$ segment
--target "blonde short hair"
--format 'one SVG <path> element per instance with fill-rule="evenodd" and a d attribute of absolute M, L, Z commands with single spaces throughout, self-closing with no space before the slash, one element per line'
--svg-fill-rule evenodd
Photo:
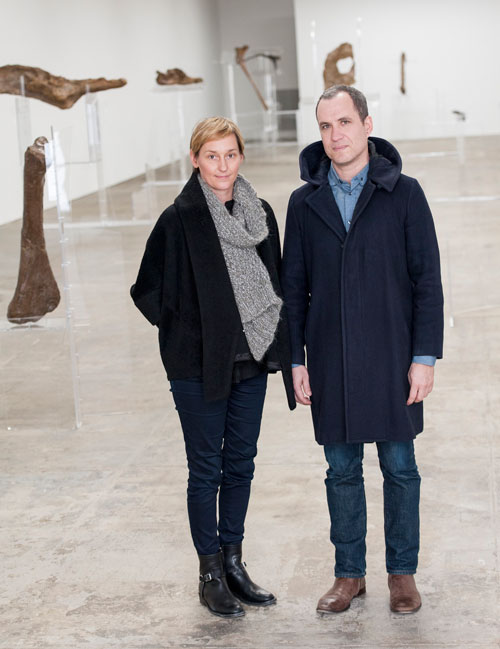
<path fill-rule="evenodd" d="M 203 145 L 207 142 L 213 140 L 221 139 L 232 134 L 235 135 L 240 154 L 243 154 L 244 148 L 244 140 L 240 130 L 236 124 L 230 120 L 224 117 L 217 116 L 207 118 L 202 120 L 196 124 L 193 130 L 190 142 L 190 148 L 196 158 L 197 157 Z"/>

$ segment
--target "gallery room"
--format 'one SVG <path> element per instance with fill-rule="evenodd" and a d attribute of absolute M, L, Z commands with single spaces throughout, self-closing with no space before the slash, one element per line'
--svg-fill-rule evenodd
<path fill-rule="evenodd" d="M 85 2 L 4 0 L 0 46 L 0 178 L 0 480 L 0 648 L 221 648 L 492 649 L 499 646 L 500 352 L 500 91 L 496 66 L 500 5 L 489 0 L 358 1 L 318 0 L 91 0 Z"/>

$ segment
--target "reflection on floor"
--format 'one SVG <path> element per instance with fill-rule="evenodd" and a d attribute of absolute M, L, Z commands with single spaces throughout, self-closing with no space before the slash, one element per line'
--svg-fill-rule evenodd
<path fill-rule="evenodd" d="M 500 443 L 497 432 L 500 401 L 500 201 L 500 138 L 467 138 L 465 165 L 461 167 L 452 140 L 399 143 L 406 173 L 419 177 L 432 205 L 441 246 L 447 309 L 445 359 L 438 363 L 435 389 L 426 406 L 426 430 L 415 444 L 422 477 L 422 544 L 418 581 L 424 601 L 419 614 L 401 618 L 389 612 L 384 557 L 381 478 L 374 448 L 366 448 L 365 473 L 369 512 L 367 593 L 344 614 L 324 619 L 315 616 L 316 599 L 332 584 L 333 559 L 323 481 L 325 467 L 321 448 L 314 443 L 308 411 L 287 412 L 280 377 L 270 382 L 245 541 L 245 557 L 253 578 L 278 594 L 278 605 L 267 610 L 248 610 L 245 618 L 227 622 L 213 617 L 197 602 L 197 563 L 190 539 L 185 508 L 186 465 L 179 427 L 157 350 L 156 333 L 133 306 L 127 291 L 135 276 L 150 225 L 69 228 L 72 293 L 76 329 L 83 427 L 74 431 L 73 393 L 67 335 L 64 329 L 64 305 L 33 329 L 0 331 L 0 366 L 2 371 L 0 533 L 2 559 L 0 648 L 113 648 L 182 647 L 325 649 L 329 647 L 382 648 L 491 648 L 499 646 L 499 493 Z M 272 149 L 249 148 L 244 173 L 274 207 L 282 227 L 290 191 L 299 184 L 296 147 Z M 20 221 L 0 227 L 0 315 L 3 319 L 16 284 Z M 148 221 L 150 199 L 140 178 L 108 191 L 114 219 Z M 95 196 L 74 203 L 73 222 L 99 220 Z M 58 230 L 46 229 L 47 245 L 56 276 L 61 283 Z M 179 188 L 159 185 L 153 198 L 161 208 L 170 202 Z M 448 155 L 429 156 L 434 150 Z"/>

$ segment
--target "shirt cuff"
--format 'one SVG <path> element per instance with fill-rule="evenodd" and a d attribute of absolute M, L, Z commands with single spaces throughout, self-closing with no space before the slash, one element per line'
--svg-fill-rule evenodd
<path fill-rule="evenodd" d="M 299 366 L 304 366 L 304 364 L 300 363 L 292 363 L 292 368 L 301 367 Z"/>
<path fill-rule="evenodd" d="M 423 364 L 429 366 L 434 366 L 436 362 L 436 356 L 420 355 L 422 356 L 413 356 L 412 361 L 414 363 Z"/>

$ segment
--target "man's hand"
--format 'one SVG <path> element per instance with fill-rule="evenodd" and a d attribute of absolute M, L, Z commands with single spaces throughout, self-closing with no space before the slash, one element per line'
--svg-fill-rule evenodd
<path fill-rule="evenodd" d="M 433 390 L 434 374 L 434 367 L 418 363 L 412 363 L 408 373 L 408 379 L 410 386 L 410 393 L 407 401 L 407 405 L 421 402 Z"/>
<path fill-rule="evenodd" d="M 295 397 L 297 402 L 303 405 L 311 405 L 311 399 L 312 393 L 310 388 L 308 370 L 304 365 L 301 365 L 292 369 L 292 374 Z"/>

